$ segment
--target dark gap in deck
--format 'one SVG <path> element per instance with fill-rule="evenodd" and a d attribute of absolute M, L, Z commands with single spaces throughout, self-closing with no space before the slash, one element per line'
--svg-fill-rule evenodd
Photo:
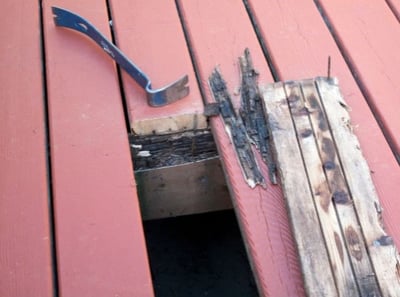
<path fill-rule="evenodd" d="M 396 7 L 395 6 L 391 1 L 392 0 L 385 0 L 385 1 L 389 8 L 392 12 L 395 17 L 400 24 L 400 15 L 397 11 Z"/>
<path fill-rule="evenodd" d="M 144 227 L 155 293 L 155 297 L 195 297 L 199 296 L 218 297 L 222 296 L 239 297 L 245 296 L 249 297 L 258 296 L 256 285 L 251 270 L 234 212 L 232 210 L 198 215 L 194 215 L 175 218 L 150 221 L 144 222 Z"/>
<path fill-rule="evenodd" d="M 322 18 L 330 32 L 343 58 L 353 77 L 365 100 L 368 105 L 386 140 L 393 154 L 399 165 L 400 165 L 400 154 L 396 150 L 395 144 L 391 140 L 390 136 L 387 131 L 379 115 L 377 109 L 372 102 L 371 96 L 369 94 L 367 88 L 363 82 L 356 68 L 353 64 L 350 58 L 346 55 L 346 51 L 343 45 L 339 39 L 338 35 L 334 28 L 330 19 L 321 4 L 319 0 L 313 0 Z M 334 68 L 335 61 L 331 61 Z"/>
<path fill-rule="evenodd" d="M 127 132 L 129 133 L 132 131 L 130 121 L 128 106 L 126 101 L 126 97 L 123 84 L 121 68 L 116 62 L 115 65 L 117 70 L 118 80 L 118 81 L 120 92 L 122 103 L 125 121 Z M 112 43 L 118 46 L 116 38 L 116 34 L 114 31 L 112 12 L 111 6 L 109 2 L 109 0 L 105 0 L 105 3 L 107 8 L 107 12 L 109 23 Z"/>
<path fill-rule="evenodd" d="M 187 27 L 186 28 L 186 23 L 181 9 L 179 0 L 175 0 L 175 3 L 178 14 L 182 28 L 184 35 L 186 43 L 194 71 L 196 79 L 203 102 L 205 104 L 207 103 L 206 98 L 204 91 L 202 87 L 201 78 L 199 72 L 199 68 L 196 62 L 195 54 L 194 53 L 192 49 L 192 42 L 191 42 Z"/>
<path fill-rule="evenodd" d="M 269 49 L 265 41 L 262 37 L 262 33 L 260 31 L 259 26 L 253 12 L 253 10 L 251 6 L 248 1 L 249 0 L 243 0 L 243 3 L 248 14 L 250 20 L 254 29 L 259 43 L 263 52 L 265 58 L 270 70 L 272 76 L 274 80 L 274 82 L 277 82 L 281 80 L 274 62 Z"/>
<path fill-rule="evenodd" d="M 45 35 L 44 26 L 44 12 L 42 0 L 38 0 L 38 9 L 40 25 L 40 43 L 41 49 L 42 71 L 42 85 L 43 93 L 44 119 L 45 131 L 46 153 L 46 158 L 47 176 L 48 186 L 49 228 L 51 251 L 51 259 L 52 265 L 51 269 L 52 273 L 53 289 L 53 297 L 59 297 L 58 269 L 57 252 L 56 235 L 55 210 L 53 198 L 54 198 L 53 192 L 52 173 L 51 169 L 52 167 L 50 138 L 51 140 L 50 131 L 50 126 L 49 105 L 47 85 L 47 74 L 46 70 L 47 65 L 46 60 Z"/>

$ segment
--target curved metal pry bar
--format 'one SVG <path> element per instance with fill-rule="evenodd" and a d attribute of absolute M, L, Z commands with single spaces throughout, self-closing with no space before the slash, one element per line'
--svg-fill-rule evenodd
<path fill-rule="evenodd" d="M 56 7 L 52 7 L 52 11 L 54 15 L 54 21 L 57 26 L 66 27 L 80 32 L 86 35 L 92 39 L 112 58 L 147 92 L 148 105 L 156 107 L 166 105 L 174 102 L 185 97 L 189 94 L 189 88 L 186 84 L 188 83 L 188 76 L 186 75 L 169 85 L 162 88 L 153 90 L 151 87 L 151 82 L 144 72 L 131 61 L 112 43 L 89 22 L 83 18 L 67 10 Z"/>

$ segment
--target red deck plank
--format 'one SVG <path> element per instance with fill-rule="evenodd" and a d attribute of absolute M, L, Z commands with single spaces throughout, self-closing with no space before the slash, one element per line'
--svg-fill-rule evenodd
<path fill-rule="evenodd" d="M 121 48 L 151 79 L 153 88 L 159 88 L 171 83 L 186 74 L 189 75 L 190 94 L 186 98 L 167 106 L 156 108 L 148 106 L 145 93 L 127 74 L 123 72 L 124 89 L 128 106 L 132 130 L 138 134 L 150 134 L 154 131 L 161 133 L 200 128 L 206 128 L 207 124 L 203 112 L 203 102 L 201 97 L 179 18 L 174 1 L 163 1 L 151 0 L 146 2 L 125 0 L 125 1 L 116 0 L 111 2 L 113 18 L 113 25 L 116 30 L 117 43 Z"/>
<path fill-rule="evenodd" d="M 1 46 L 0 67 L 0 100 L 1 104 L 0 113 L 0 164 L 1 170 L 0 179 L 0 296 L 8 297 L 31 296 L 53 296 L 49 221 L 48 188 L 46 161 L 46 147 L 43 86 L 41 72 L 40 23 L 38 1 L 3 1 L 0 16 L 2 23 L 2 28 L 0 32 Z"/>
<path fill-rule="evenodd" d="M 266 190 L 259 186 L 252 190 L 245 182 L 233 148 L 220 117 L 211 118 L 211 124 L 232 196 L 233 202 L 259 290 L 261 296 L 304 296 L 304 291 L 296 252 L 280 187 L 269 185 Z M 202 85 L 207 101 L 213 101 L 208 85 L 208 78 L 214 68 L 218 64 L 232 94 L 240 84 L 239 66 L 237 60 L 247 46 L 250 49 L 255 66 L 260 74 L 260 82 L 273 81 L 242 1 L 223 0 L 219 1 L 208 0 L 198 1 L 192 1 L 178 1 L 190 39 Z M 240 99 L 236 96 L 236 106 Z M 266 169 L 264 165 L 263 170 L 266 177 Z"/>
<path fill-rule="evenodd" d="M 327 56 L 331 55 L 333 63 L 332 75 L 338 77 L 345 100 L 351 108 L 351 117 L 355 132 L 361 144 L 361 148 L 370 166 L 374 183 L 384 209 L 383 216 L 388 233 L 394 237 L 396 245 L 400 247 L 400 203 L 397 196 L 400 191 L 400 169 L 373 115 L 361 93 L 338 49 L 329 31 L 319 13 L 317 8 L 312 0 L 307 1 L 283 0 L 278 2 L 274 1 L 250 0 L 252 10 L 257 19 L 263 38 L 269 49 L 271 57 L 281 79 L 286 80 L 325 75 L 327 71 Z"/>
<path fill-rule="evenodd" d="M 89 20 L 105 34 L 109 36 L 107 9 L 105 2 L 96 0 L 77 2 L 59 0 L 45 2 L 45 32 L 50 123 L 53 185 L 54 193 L 58 268 L 60 295 L 64 297 L 139 296 L 153 296 L 151 280 L 137 196 L 121 99 L 115 65 L 109 57 L 93 42 L 79 33 L 63 28 L 56 28 L 53 21 L 50 5 L 64 7 L 81 15 Z"/>
<path fill-rule="evenodd" d="M 400 57 L 399 53 L 400 45 L 400 27 L 399 23 L 386 3 L 373 0 L 356 0 L 352 1 L 340 0 L 334 1 L 318 0 L 325 11 L 341 47 L 363 85 L 366 91 L 371 106 L 383 125 L 386 134 L 395 151 L 396 156 L 400 159 L 400 82 L 399 73 Z"/>

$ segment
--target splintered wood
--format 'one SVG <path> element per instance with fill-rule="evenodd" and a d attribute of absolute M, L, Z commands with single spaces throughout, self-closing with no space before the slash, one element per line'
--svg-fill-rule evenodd
<path fill-rule="evenodd" d="M 384 296 L 391 297 L 400 296 L 400 268 L 399 255 L 391 237 L 383 230 L 382 213 L 377 194 L 373 185 L 368 166 L 362 155 L 357 138 L 353 133 L 347 106 L 342 98 L 336 79 L 317 78 L 317 79 L 270 84 L 261 88 L 279 174 L 286 201 L 300 259 L 306 289 L 308 296 Z"/>

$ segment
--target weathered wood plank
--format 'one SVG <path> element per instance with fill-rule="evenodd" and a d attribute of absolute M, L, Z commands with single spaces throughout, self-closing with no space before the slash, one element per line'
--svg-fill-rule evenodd
<path fill-rule="evenodd" d="M 59 1 L 45 1 L 45 36 L 49 105 L 52 169 L 55 209 L 57 255 L 60 296 L 68 297 L 117 296 L 153 296 L 152 283 L 148 262 L 136 189 L 117 74 L 114 63 L 96 44 L 78 33 L 64 28 L 55 28 L 51 5 L 60 6 L 75 12 L 86 18 L 102 31 L 106 36 L 110 36 L 107 8 L 104 1 L 94 0 L 79 2 Z"/>
<path fill-rule="evenodd" d="M 398 195 L 400 191 L 400 168 L 389 147 L 369 107 L 359 89 L 336 44 L 324 22 L 313 0 L 298 1 L 294 0 L 267 1 L 261 0 L 248 0 L 249 7 L 257 24 L 260 37 L 266 46 L 274 67 L 280 79 L 285 80 L 308 77 L 327 73 L 327 58 L 329 54 L 332 59 L 332 75 L 337 76 L 341 82 L 341 89 L 351 110 L 352 121 L 355 126 L 354 132 L 357 136 L 372 172 L 372 178 L 380 197 L 382 205 L 385 210 L 382 215 L 388 232 L 393 238 L 397 245 L 400 246 L 400 206 Z"/>
<path fill-rule="evenodd" d="M 51 250 L 50 218 L 46 155 L 46 132 L 42 67 L 40 31 L 40 10 L 38 1 L 6 1 L 1 2 L 0 16 L 2 27 L 0 31 L 1 48 L 0 63 L 0 120 L 0 284 L 0 297 L 36 296 L 51 297 L 53 293 Z"/>
<path fill-rule="evenodd" d="M 267 181 L 267 189 L 257 186 L 254 190 L 249 187 L 243 177 L 236 153 L 227 135 L 221 117 L 212 117 L 210 121 L 225 173 L 238 220 L 258 287 L 261 296 L 303 296 L 304 292 L 301 274 L 284 203 L 280 188 L 272 185 Z M 217 64 L 232 93 L 239 87 L 241 83 L 237 58 L 242 55 L 245 48 L 249 48 L 255 68 L 259 71 L 259 81 L 272 81 L 268 67 L 242 1 L 236 0 L 204 0 L 200 1 L 190 0 L 177 2 L 189 40 L 201 86 L 204 92 L 206 102 L 214 102 L 208 84 L 208 78 Z M 233 96 L 235 108 L 239 106 L 241 96 Z M 262 169 L 265 177 L 269 175 L 265 165 Z M 264 165 L 260 158 L 259 164 Z"/>
<path fill-rule="evenodd" d="M 288 206 L 288 210 L 300 258 L 306 290 L 308 296 L 338 296 L 334 276 L 326 249 L 324 238 L 320 226 L 320 222 L 313 201 L 313 194 L 309 186 L 309 182 L 306 170 L 304 166 L 302 156 L 296 136 L 296 132 L 293 124 L 283 83 L 277 83 L 262 88 L 264 98 L 265 110 L 267 114 L 271 133 L 278 170 L 286 202 Z"/>
<path fill-rule="evenodd" d="M 400 118 L 399 114 L 400 106 L 399 94 L 400 90 L 400 81 L 398 71 L 400 63 L 400 57 L 398 53 L 400 46 L 400 27 L 398 21 L 384 1 L 368 0 L 356 0 L 352 1 L 342 0 L 333 1 L 317 0 L 325 13 L 340 48 L 348 60 L 359 81 L 361 82 L 367 97 L 368 102 L 372 108 L 375 115 L 383 126 L 384 132 L 399 162 L 400 162 Z"/>
<path fill-rule="evenodd" d="M 117 42 L 126 55 L 132 59 L 151 79 L 153 88 L 163 87 L 186 74 L 189 74 L 189 82 L 190 92 L 189 96 L 170 105 L 158 108 L 148 106 L 145 93 L 126 73 L 122 74 L 124 90 L 129 112 L 131 127 L 134 133 L 141 135 L 150 135 L 154 132 L 158 134 L 206 128 L 207 124 L 206 119 L 203 115 L 203 103 L 191 61 L 176 7 L 175 1 L 171 0 L 164 1 L 150 0 L 145 2 L 125 0 L 111 0 L 110 3 Z"/>
<path fill-rule="evenodd" d="M 349 296 L 358 296 L 358 291 L 357 284 L 353 275 L 352 266 L 349 257 L 348 251 L 345 246 L 345 242 L 332 199 L 332 194 L 324 170 L 326 163 L 318 145 L 322 136 L 320 126 L 313 127 L 309 118 L 316 114 L 310 107 L 306 98 L 309 98 L 308 90 L 304 90 L 304 84 L 293 82 L 284 84 L 287 98 L 289 102 L 290 109 L 306 170 L 319 220 L 323 234 L 334 275 L 339 295 L 344 297 Z M 312 204 L 312 201 L 307 202 Z"/>
<path fill-rule="evenodd" d="M 322 104 L 335 140 L 338 153 L 346 178 L 347 184 L 349 188 L 361 227 L 363 238 L 358 237 L 353 240 L 360 243 L 364 240 L 370 256 L 383 296 L 400 296 L 400 257 L 391 237 L 389 237 L 383 228 L 383 223 L 381 219 L 381 215 L 382 209 L 375 189 L 373 184 L 368 166 L 360 150 L 360 145 L 352 130 L 350 119 L 345 103 L 337 85 L 337 81 L 331 80 L 331 82 L 321 78 L 317 80 L 317 87 L 322 99 Z"/>
<path fill-rule="evenodd" d="M 367 296 L 374 293 L 374 296 L 380 296 L 379 289 L 371 262 L 370 261 L 365 245 L 361 243 L 362 235 L 355 210 L 353 207 L 352 201 L 337 154 L 334 140 L 329 129 L 329 125 L 321 105 L 319 95 L 315 85 L 314 80 L 302 80 L 301 85 L 306 107 L 309 113 L 311 122 L 316 135 L 316 142 L 322 163 L 320 168 L 323 168 L 329 185 L 328 193 L 329 197 L 328 199 L 334 202 L 344 237 L 344 244 L 350 258 L 361 296 Z M 336 141 L 340 145 L 340 138 Z"/>

